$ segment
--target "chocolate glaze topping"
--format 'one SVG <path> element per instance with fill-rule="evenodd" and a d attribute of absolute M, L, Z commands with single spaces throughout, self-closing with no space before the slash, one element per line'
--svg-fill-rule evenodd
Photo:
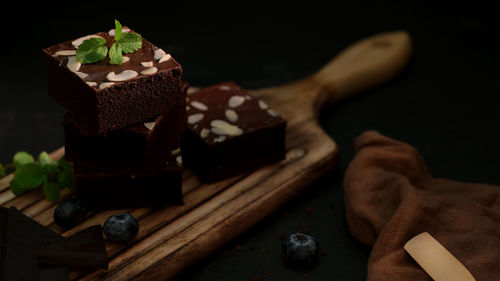
<path fill-rule="evenodd" d="M 110 72 L 118 74 L 125 70 L 132 70 L 138 73 L 137 76 L 125 81 L 129 81 L 144 76 L 141 72 L 151 67 L 156 67 L 158 72 L 165 71 L 169 71 L 173 69 L 177 69 L 181 70 L 180 64 L 172 58 L 159 63 L 160 58 L 155 59 L 154 51 L 160 49 L 144 38 L 143 37 L 141 49 L 131 53 L 123 54 L 124 58 L 128 56 L 129 60 L 119 65 L 110 64 L 108 55 L 104 60 L 90 64 L 82 64 L 77 71 L 88 75 L 82 78 L 84 82 L 96 82 L 95 86 L 88 86 L 100 92 L 99 85 L 104 82 L 114 82 L 114 85 L 125 82 L 108 81 L 106 77 Z M 62 55 L 55 55 L 57 52 L 67 50 L 77 50 L 72 43 L 76 40 L 72 40 L 49 47 L 43 50 L 43 52 L 58 61 L 61 66 L 67 66 L 70 56 Z M 114 37 L 105 32 L 101 32 L 93 34 L 99 36 L 106 40 L 106 44 L 109 50 L 114 41 Z M 129 28 L 124 27 L 124 31 Z M 143 66 L 143 62 L 148 66 Z M 128 32 L 135 32 L 131 30 Z"/>
<path fill-rule="evenodd" d="M 250 133 L 259 129 L 273 126 L 286 121 L 279 114 L 271 109 L 264 101 L 257 99 L 250 95 L 248 91 L 240 87 L 233 82 L 226 82 L 204 88 L 197 92 L 188 95 L 186 101 L 187 106 L 188 126 L 190 130 L 197 134 L 206 144 L 211 144 L 224 141 L 239 135 Z M 221 124 L 229 129 L 229 134 L 223 134 L 223 130 L 213 128 Z"/>

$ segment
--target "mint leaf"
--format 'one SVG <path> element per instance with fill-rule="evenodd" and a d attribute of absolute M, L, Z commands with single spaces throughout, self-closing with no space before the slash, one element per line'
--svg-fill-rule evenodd
<path fill-rule="evenodd" d="M 13 193 L 17 196 L 21 195 L 25 192 L 35 188 L 41 185 L 47 178 L 44 171 L 41 166 L 35 163 L 28 163 L 18 167 L 14 173 L 14 177 L 10 183 L 10 187 Z"/>
<path fill-rule="evenodd" d="M 38 157 L 38 162 L 43 166 L 53 166 L 57 165 L 57 161 L 53 160 L 49 155 L 47 152 L 44 151 L 40 153 Z"/>
<path fill-rule="evenodd" d="M 24 151 L 20 151 L 15 154 L 13 158 L 13 163 L 16 168 L 23 165 L 34 162 L 34 159 L 32 155 Z"/>
<path fill-rule="evenodd" d="M 0 163 L 0 178 L 2 178 L 6 176 L 6 174 L 4 166 Z"/>
<path fill-rule="evenodd" d="M 142 38 L 140 34 L 134 33 L 123 33 L 121 37 L 117 42 L 118 42 L 121 48 L 124 53 L 130 53 L 136 51 L 142 47 Z"/>
<path fill-rule="evenodd" d="M 67 187 L 73 192 L 75 192 L 75 187 L 74 178 L 73 176 L 71 164 L 63 159 L 58 160 L 59 168 L 60 168 L 57 177 L 57 181 L 61 188 L 62 187 Z"/>
<path fill-rule="evenodd" d="M 48 200 L 48 201 L 53 203 L 57 201 L 59 197 L 60 191 L 60 187 L 57 183 L 50 181 L 45 181 L 43 184 L 43 191 L 45 196 Z"/>
<path fill-rule="evenodd" d="M 116 41 L 120 40 L 122 33 L 122 26 L 119 21 L 115 19 L 115 39 Z"/>
<path fill-rule="evenodd" d="M 110 63 L 113 64 L 121 65 L 123 61 L 122 52 L 121 46 L 119 44 L 115 43 L 114 42 L 109 51 Z"/>
<path fill-rule="evenodd" d="M 106 45 L 106 40 L 103 38 L 91 38 L 84 41 L 78 48 L 76 54 L 76 60 L 84 64 L 92 63 L 103 60 L 106 56 L 108 49 Z"/>

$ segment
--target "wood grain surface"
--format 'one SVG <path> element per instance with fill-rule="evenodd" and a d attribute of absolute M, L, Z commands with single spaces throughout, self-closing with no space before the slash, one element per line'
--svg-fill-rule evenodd
<path fill-rule="evenodd" d="M 89 226 L 103 223 L 107 217 L 120 211 L 130 212 L 139 222 L 140 228 L 136 240 L 125 244 L 106 242 L 107 253 L 110 259 L 109 270 L 85 271 L 73 271 L 69 278 L 73 280 L 169 280 L 178 273 L 211 253 L 251 227 L 305 189 L 313 182 L 334 168 L 338 160 L 339 149 L 335 143 L 318 125 L 317 116 L 322 106 L 340 101 L 352 95 L 385 82 L 395 76 L 410 60 L 412 49 L 411 38 L 407 32 L 395 31 L 372 36 L 348 47 L 317 72 L 301 80 L 281 86 L 250 91 L 253 95 L 264 100 L 288 121 L 286 141 L 287 152 L 285 160 L 262 168 L 250 174 L 244 174 L 212 184 L 202 183 L 189 169 L 183 173 L 184 205 L 157 209 L 144 208 L 98 212 L 91 213 L 86 221 L 66 232 L 53 223 L 53 213 L 56 206 L 45 200 L 41 189 L 31 191 L 19 197 L 15 197 L 8 187 L 12 174 L 0 180 L 0 206 L 14 206 L 40 223 L 65 236 L 69 236 Z M 51 153 L 51 158 L 58 159 L 64 155 L 64 147 Z M 71 195 L 66 188 L 61 195 L 61 199 Z"/>

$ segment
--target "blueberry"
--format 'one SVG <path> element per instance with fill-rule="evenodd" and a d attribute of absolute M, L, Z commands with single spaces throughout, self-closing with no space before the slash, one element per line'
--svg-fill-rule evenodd
<path fill-rule="evenodd" d="M 283 254 L 288 262 L 292 264 L 301 265 L 305 265 L 310 264 L 317 260 L 319 253 L 319 245 L 317 240 L 313 237 L 305 234 L 299 233 L 293 233 L 288 236 L 283 240 L 281 245 Z"/>
<path fill-rule="evenodd" d="M 105 221 L 104 225 L 103 230 L 108 239 L 114 241 L 121 242 L 125 242 L 130 240 L 134 238 L 138 231 L 138 222 L 134 217 L 127 213 L 119 213 L 111 216 Z"/>
<path fill-rule="evenodd" d="M 66 229 L 72 228 L 85 220 L 87 211 L 82 201 L 76 198 L 72 198 L 64 201 L 59 204 L 56 208 L 54 214 L 54 220 L 56 224 Z"/>

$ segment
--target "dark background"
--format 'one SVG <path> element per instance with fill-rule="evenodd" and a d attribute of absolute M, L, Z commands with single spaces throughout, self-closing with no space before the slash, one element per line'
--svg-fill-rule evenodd
<path fill-rule="evenodd" d="M 41 4 L 19 1 L 4 9 L 0 44 L 0 162 L 7 163 L 16 151 L 23 150 L 36 154 L 44 150 L 51 151 L 63 145 L 63 139 L 60 118 L 64 111 L 47 96 L 44 65 L 40 53 L 42 48 L 88 34 L 113 28 L 114 18 L 140 32 L 143 36 L 172 54 L 184 66 L 184 79 L 193 85 L 202 86 L 231 79 L 248 88 L 257 88 L 283 84 L 314 72 L 349 44 L 370 35 L 388 30 L 407 29 L 414 38 L 414 57 L 405 71 L 390 83 L 369 91 L 322 112 L 320 122 L 325 129 L 337 142 L 341 150 L 340 167 L 308 190 L 304 195 L 181 276 L 178 280 L 209 280 L 244 281 L 259 277 L 265 280 L 365 280 L 369 250 L 350 237 L 345 223 L 342 184 L 342 175 L 353 156 L 353 139 L 363 131 L 373 129 L 395 138 L 409 142 L 420 150 L 434 175 L 466 181 L 500 184 L 499 161 L 500 143 L 499 22 L 494 8 L 479 2 L 469 2 L 465 5 L 417 1 L 309 1 L 299 4 L 283 1 L 226 1 L 209 3 L 141 1 L 131 4 L 115 1 L 93 3 L 86 1 L 45 1 Z M 318 238 L 322 249 L 328 252 L 313 268 L 296 270 L 285 267 L 281 259 L 279 234 L 307 230 Z M 8 20 L 7 13 L 15 16 Z M 305 212 L 308 206 L 313 212 Z"/>

